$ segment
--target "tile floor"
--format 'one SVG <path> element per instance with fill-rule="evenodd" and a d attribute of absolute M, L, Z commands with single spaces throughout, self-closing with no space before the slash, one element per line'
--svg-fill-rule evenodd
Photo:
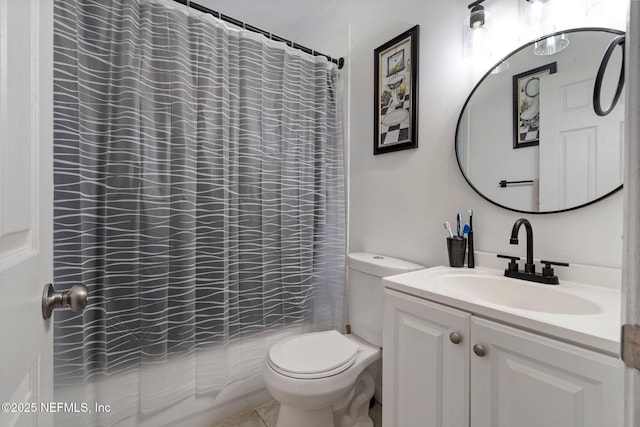
<path fill-rule="evenodd" d="M 275 427 L 279 408 L 279 404 L 275 401 L 270 401 L 251 410 L 248 410 L 234 415 L 215 424 L 213 427 Z M 374 422 L 374 427 L 382 427 L 381 421 L 382 417 L 382 406 L 375 402 L 369 413 Z"/>

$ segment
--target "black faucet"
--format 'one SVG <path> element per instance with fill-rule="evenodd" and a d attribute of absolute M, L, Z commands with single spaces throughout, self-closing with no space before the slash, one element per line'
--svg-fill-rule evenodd
<path fill-rule="evenodd" d="M 518 279 L 547 284 L 559 284 L 559 278 L 554 274 L 554 270 L 550 265 L 570 266 L 566 263 L 547 261 L 540 261 L 546 265 L 542 270 L 542 273 L 536 273 L 533 255 L 533 231 L 530 222 L 524 218 L 519 218 L 514 224 L 511 232 L 510 243 L 515 245 L 519 244 L 518 235 L 521 226 L 525 225 L 527 243 L 526 256 L 526 261 L 524 271 L 519 271 L 517 261 L 521 258 L 503 255 L 498 255 L 498 257 L 511 259 L 507 269 L 505 269 L 505 276 Z"/>
<path fill-rule="evenodd" d="M 525 227 L 526 233 L 526 254 L 525 273 L 535 273 L 535 265 L 533 259 L 533 232 L 532 227 L 530 223 L 527 219 L 523 218 L 519 218 L 514 224 L 512 230 L 510 241 L 510 244 L 515 245 L 519 244 L 518 235 L 519 230 L 522 225 L 526 226 Z"/>

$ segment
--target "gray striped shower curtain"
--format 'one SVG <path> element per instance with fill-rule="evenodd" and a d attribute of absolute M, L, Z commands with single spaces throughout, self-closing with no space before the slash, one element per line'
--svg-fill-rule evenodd
<path fill-rule="evenodd" d="M 90 289 L 89 305 L 81 315 L 67 311 L 55 312 L 55 384 L 60 393 L 75 389 L 101 403 L 111 403 L 112 412 L 88 423 L 108 425 L 138 413 L 152 413 L 197 393 L 215 393 L 250 376 L 259 376 L 268 346 L 286 334 L 342 327 L 345 271 L 345 211 L 343 149 L 335 65 L 248 32 L 232 29 L 214 18 L 168 0 L 55 0 L 54 104 L 54 266 L 56 287 L 65 289 L 82 282 Z"/>

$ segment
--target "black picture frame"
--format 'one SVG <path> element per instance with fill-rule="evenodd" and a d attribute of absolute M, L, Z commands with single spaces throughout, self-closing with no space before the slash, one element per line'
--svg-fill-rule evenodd
<path fill-rule="evenodd" d="M 557 69 L 557 63 L 553 62 L 527 71 L 513 76 L 513 147 L 514 149 L 539 145 L 540 133 L 540 121 L 539 102 L 541 96 L 539 86 L 539 77 L 555 73 Z"/>
<path fill-rule="evenodd" d="M 418 147 L 418 76 L 419 54 L 419 24 L 397 36 L 374 50 L 374 155 Z"/>

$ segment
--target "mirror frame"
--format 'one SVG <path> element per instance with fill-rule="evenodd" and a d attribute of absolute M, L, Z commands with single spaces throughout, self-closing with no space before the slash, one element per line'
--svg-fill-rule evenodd
<path fill-rule="evenodd" d="M 530 214 L 551 214 L 571 211 L 591 205 L 602 200 L 619 191 L 623 188 L 623 183 L 609 192 L 601 196 L 586 203 L 565 209 L 540 212 L 527 211 L 511 207 L 505 206 L 490 199 L 480 192 L 471 182 L 465 173 L 460 162 L 460 157 L 458 151 L 458 144 L 457 144 L 462 118 L 466 108 L 472 97 L 478 88 L 497 66 L 518 52 L 529 47 L 533 46 L 535 42 L 542 40 L 546 38 L 562 34 L 591 31 L 597 31 L 610 33 L 613 35 L 627 35 L 624 31 L 609 28 L 599 27 L 581 27 L 554 32 L 526 43 L 511 52 L 498 61 L 487 71 L 473 88 L 463 105 L 457 122 L 454 140 L 454 145 L 457 164 L 465 180 L 474 191 L 484 199 L 496 206 L 515 212 Z"/>

